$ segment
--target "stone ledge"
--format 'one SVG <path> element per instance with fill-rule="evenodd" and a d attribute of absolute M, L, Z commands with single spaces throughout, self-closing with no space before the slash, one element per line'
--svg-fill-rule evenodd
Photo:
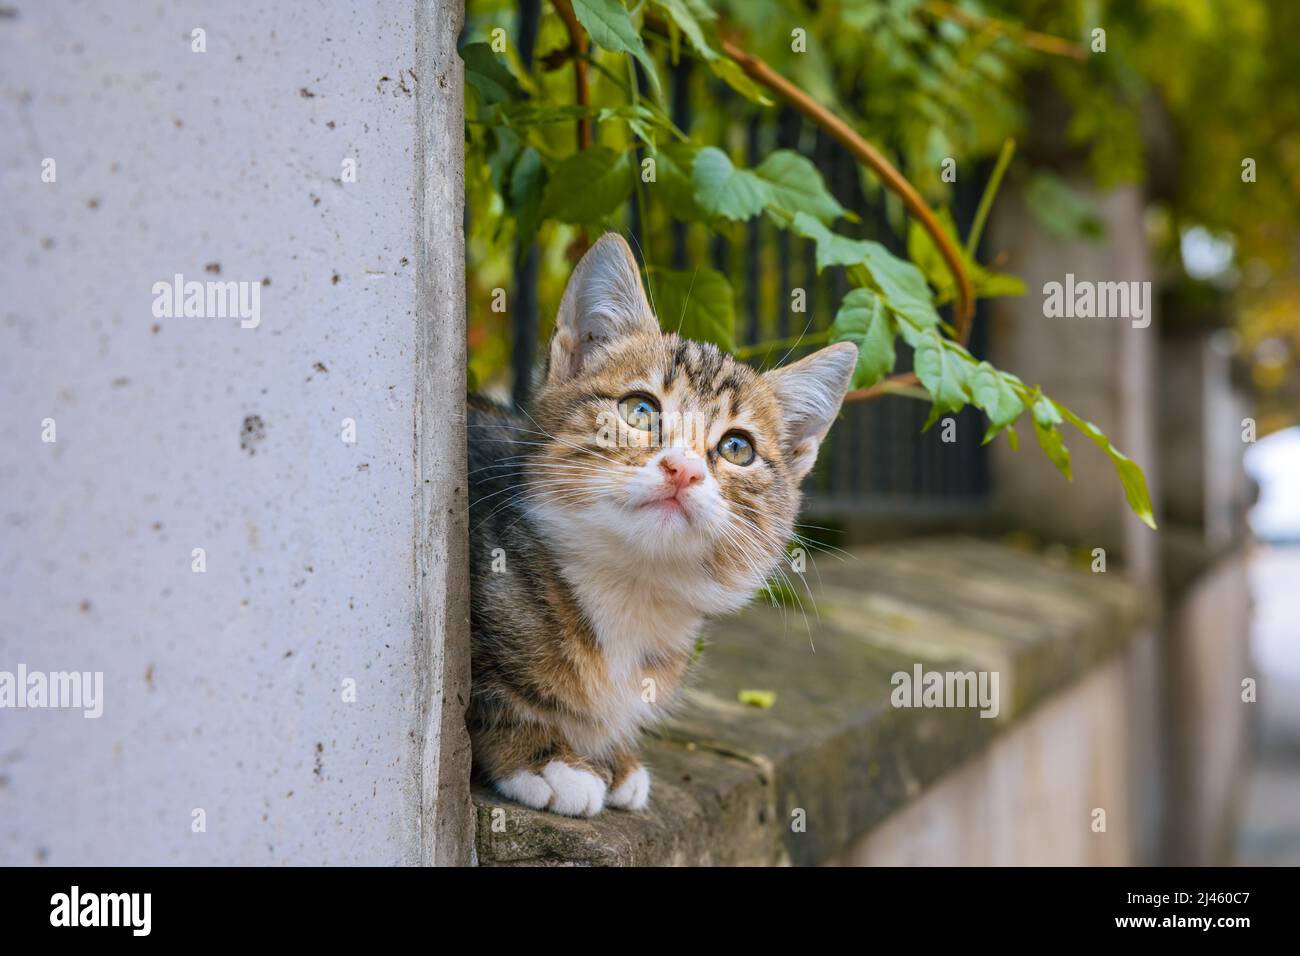
<path fill-rule="evenodd" d="M 822 556 L 806 575 L 817 609 L 808 608 L 809 629 L 799 609 L 758 606 L 712 626 L 686 705 L 644 748 L 654 780 L 649 810 L 636 814 L 608 810 L 595 820 L 572 820 L 519 807 L 480 787 L 475 792 L 478 861 L 484 865 L 747 865 L 820 863 L 921 792 L 925 786 L 977 753 L 992 737 L 1127 643 L 1145 620 L 1137 595 L 1117 574 L 1099 575 L 1053 563 L 1041 555 L 971 538 L 932 538 L 859 550 L 842 560 Z M 920 664 L 927 670 L 996 671 L 1000 676 L 1001 714 L 995 719 L 982 718 L 976 709 L 902 709 L 890 705 L 891 676 Z M 748 687 L 776 692 L 775 706 L 763 710 L 738 703 L 737 692 Z M 795 833 L 790 823 L 800 809 L 807 828 Z"/>

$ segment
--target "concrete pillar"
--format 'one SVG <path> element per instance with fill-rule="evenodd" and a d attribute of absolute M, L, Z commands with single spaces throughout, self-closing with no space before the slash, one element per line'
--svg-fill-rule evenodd
<path fill-rule="evenodd" d="M 0 419 L 3 528 L 0 551 L 0 671 L 102 673 L 102 716 L 87 719 L 82 709 L 0 709 L 0 864 L 402 864 L 468 861 L 471 844 L 464 710 L 468 682 L 463 403 L 462 74 L 454 46 L 462 15 L 460 0 L 382 0 L 360 7 L 289 0 L 263 5 L 25 2 L 0 21 Z M 202 292 L 186 317 L 187 282 L 203 283 Z M 178 315 L 170 290 L 183 275 Z"/>
<path fill-rule="evenodd" d="M 1100 194 L 1080 180 L 1071 182 L 1074 189 L 1090 197 L 1107 232 L 1100 241 L 1058 239 L 1046 232 L 1025 207 L 1023 190 L 1009 189 L 1000 196 L 991 222 L 988 247 L 1000 270 L 1022 277 L 1028 289 L 1025 297 L 993 300 L 992 359 L 996 366 L 1013 372 L 1100 427 L 1118 448 L 1142 466 L 1153 494 L 1159 489 L 1155 435 L 1158 316 L 1144 329 L 1123 318 L 1050 318 L 1044 315 L 1044 284 L 1065 281 L 1068 272 L 1079 282 L 1151 281 L 1151 299 L 1157 290 L 1146 246 L 1141 189 L 1125 186 Z M 1025 419 L 1018 453 L 999 438 L 993 456 L 995 505 L 1016 519 L 1017 526 L 1088 548 L 1104 547 L 1110 559 L 1122 558 L 1132 574 L 1151 581 L 1157 566 L 1156 536 L 1129 511 L 1109 457 L 1068 424 L 1062 430 L 1072 454 L 1074 481 L 1068 484 L 1036 446 L 1032 425 Z"/>

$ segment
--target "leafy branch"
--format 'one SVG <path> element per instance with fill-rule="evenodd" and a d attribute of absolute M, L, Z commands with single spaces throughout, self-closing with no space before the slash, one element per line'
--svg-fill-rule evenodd
<path fill-rule="evenodd" d="M 847 401 L 867 400 L 885 394 L 924 395 L 932 404 L 926 427 L 972 403 L 988 417 L 985 444 L 1001 433 L 1017 448 L 1016 422 L 1028 411 L 1039 446 L 1068 479 L 1073 471 L 1060 428 L 1068 422 L 1100 447 L 1112 460 L 1131 508 L 1146 524 L 1155 527 L 1146 482 L 1139 467 L 1116 449 L 1099 429 L 1012 375 L 974 358 L 966 347 L 976 298 L 1024 294 L 1023 282 L 985 269 L 973 255 L 1015 145 L 1005 143 L 979 205 L 974 225 L 963 243 L 947 210 L 932 211 L 911 183 L 849 124 L 731 38 L 705 0 L 644 0 L 640 29 L 621 0 L 552 0 L 566 31 L 575 72 L 574 103 L 552 103 L 532 94 L 488 44 L 469 44 L 462 50 L 468 83 L 478 97 L 469 125 L 471 148 L 480 149 L 494 187 L 523 245 L 546 219 L 574 224 L 586 230 L 618 227 L 616 219 L 635 191 L 644 221 L 644 183 L 672 217 L 718 230 L 762 216 L 777 227 L 814 244 L 816 269 L 843 268 L 852 286 L 826 332 L 736 349 L 733 290 L 725 275 L 706 267 L 683 270 L 647 268 L 651 289 L 663 326 L 751 359 L 822 340 L 855 342 L 860 356 Z M 772 93 L 838 141 L 900 199 L 911 216 L 905 260 L 877 242 L 850 238 L 835 231 L 836 222 L 853 216 L 831 193 L 813 162 L 792 150 L 775 150 L 752 168 L 738 167 L 724 150 L 689 139 L 663 111 L 656 64 L 642 32 L 679 55 L 682 40 L 714 74 L 753 101 L 770 106 Z M 589 71 L 593 66 L 625 95 L 625 104 L 592 107 Z M 577 122 L 577 151 L 560 155 L 545 130 L 556 122 Z M 596 124 L 621 124 L 628 133 L 622 144 L 596 141 Z M 601 65 L 597 51 L 629 57 L 625 81 Z M 899 338 L 913 350 L 913 372 L 894 373 Z M 640 98 L 630 60 L 639 63 L 652 95 Z M 952 303 L 952 324 L 943 321 L 937 307 Z M 943 4 L 930 5 L 941 16 L 953 15 Z"/>

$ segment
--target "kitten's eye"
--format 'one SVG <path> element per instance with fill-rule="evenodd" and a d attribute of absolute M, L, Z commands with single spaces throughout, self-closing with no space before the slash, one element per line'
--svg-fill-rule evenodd
<path fill-rule="evenodd" d="M 644 395 L 633 393 L 620 400 L 618 406 L 621 417 L 631 427 L 639 430 L 648 431 L 654 430 L 660 411 L 659 405 L 654 399 Z"/>
<path fill-rule="evenodd" d="M 718 446 L 718 452 L 724 459 L 738 466 L 745 466 L 751 464 L 756 456 L 751 440 L 743 434 L 738 432 L 729 432 L 722 439 Z"/>

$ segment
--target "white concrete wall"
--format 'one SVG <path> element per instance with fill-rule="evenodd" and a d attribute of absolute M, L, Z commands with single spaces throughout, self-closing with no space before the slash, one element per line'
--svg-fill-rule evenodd
<path fill-rule="evenodd" d="M 873 866 L 1118 866 L 1148 862 L 1145 806 L 1149 781 L 1133 774 L 1132 756 L 1150 751 L 1155 729 L 1141 701 L 1134 701 L 1129 685 L 1134 667 L 1141 667 L 1148 637 L 1038 708 L 978 756 L 946 775 L 918 798 L 845 849 L 830 865 Z"/>
<path fill-rule="evenodd" d="M 1177 692 L 1173 704 L 1173 734 L 1170 741 L 1172 786 L 1178 798 L 1174 806 L 1171 839 L 1172 864 L 1193 866 L 1222 865 L 1230 861 L 1230 845 L 1247 778 L 1251 731 L 1256 703 L 1243 701 L 1243 678 L 1256 680 L 1256 702 L 1263 682 L 1250 656 L 1251 600 L 1248 557 L 1240 552 L 1227 556 L 1201 574 L 1173 603 L 1168 621 L 1171 679 Z"/>
<path fill-rule="evenodd" d="M 0 709 L 0 864 L 414 863 L 437 856 L 427 838 L 433 806 L 425 776 L 445 758 L 425 733 L 431 706 L 441 706 L 443 608 L 431 614 L 416 585 L 417 469 L 430 479 L 417 424 L 417 345 L 423 341 L 447 366 L 424 400 L 455 412 L 463 395 L 463 326 L 453 326 L 458 275 L 442 276 L 441 312 L 431 320 L 416 304 L 430 299 L 431 270 L 459 260 L 460 77 L 453 47 L 460 4 L 387 0 L 365 3 L 15 2 L 0 23 L 0 664 L 0 670 L 103 671 L 103 716 L 95 721 L 73 711 Z M 237 318 L 155 318 L 152 285 L 179 272 L 187 279 L 260 282 L 260 325 L 244 329 Z M 431 231 L 423 203 L 439 194 L 451 203 Z M 422 530 L 446 559 L 446 522 Z M 446 136 L 438 123 L 455 132 L 446 156 L 428 155 Z M 206 549 L 206 573 L 192 572 L 192 549 Z M 192 52 L 192 29 L 206 30 L 206 53 Z M 42 183 L 43 158 L 55 159 L 57 181 Z M 356 444 L 340 439 L 343 419 L 356 421 Z M 56 442 L 41 441 L 45 418 L 56 420 Z M 346 158 L 356 159 L 357 182 L 342 182 Z M 206 811 L 206 832 L 193 833 L 193 810 Z M 356 681 L 356 702 L 343 701 L 344 680 Z M 461 679 L 459 657 L 445 680 Z"/>

